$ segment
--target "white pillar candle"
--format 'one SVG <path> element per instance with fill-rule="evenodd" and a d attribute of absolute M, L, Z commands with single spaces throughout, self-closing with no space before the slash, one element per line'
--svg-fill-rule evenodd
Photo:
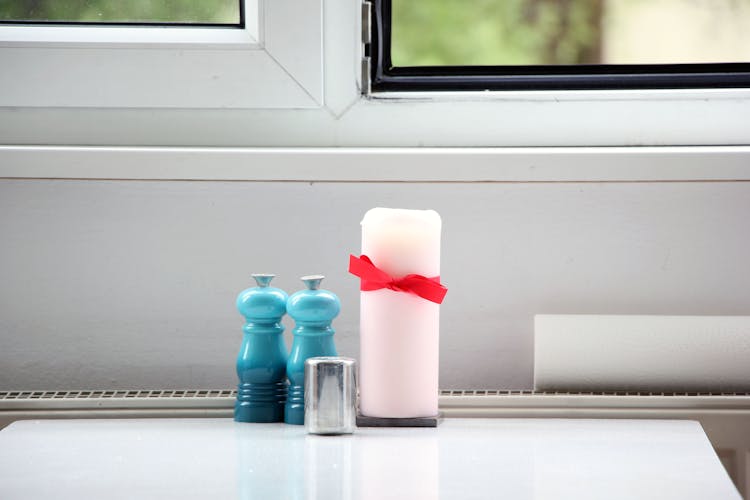
<path fill-rule="evenodd" d="M 438 415 L 439 329 L 439 305 L 415 294 L 387 289 L 361 291 L 360 332 L 360 412 L 366 416 L 392 418 L 427 417 Z M 369 257 L 374 265 L 396 279 L 415 273 L 432 279 L 440 275 L 440 251 L 441 217 L 434 210 L 414 210 L 375 208 L 366 213 L 362 222 L 362 254 Z"/>

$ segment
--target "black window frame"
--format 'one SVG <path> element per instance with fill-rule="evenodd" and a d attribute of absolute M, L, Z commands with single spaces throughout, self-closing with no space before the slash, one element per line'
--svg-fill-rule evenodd
<path fill-rule="evenodd" d="M 743 88 L 750 87 L 750 62 L 643 65 L 568 65 L 546 66 L 440 66 L 394 67 L 391 58 L 391 28 L 392 0 L 371 0 L 371 40 L 365 49 L 365 55 L 370 57 L 370 92 L 449 91 L 579 90 Z"/>

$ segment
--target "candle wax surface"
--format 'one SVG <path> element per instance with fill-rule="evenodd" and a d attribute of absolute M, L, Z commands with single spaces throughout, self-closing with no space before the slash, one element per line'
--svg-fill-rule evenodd
<path fill-rule="evenodd" d="M 440 251 L 441 219 L 438 213 L 433 210 L 412 210 L 376 208 L 367 212 L 362 222 L 362 254 L 367 255 L 377 267 L 394 277 L 402 277 L 409 274 L 418 274 L 428 277 L 435 277 L 440 275 Z"/>
<path fill-rule="evenodd" d="M 439 305 L 410 293 L 383 289 L 361 293 L 360 386 L 360 411 L 364 416 L 395 418 L 425 417 L 438 415 L 439 331 Z M 441 220 L 436 211 L 376 208 L 367 212 L 362 222 L 362 254 L 368 256 L 377 267 L 396 278 L 411 274 L 435 277 L 440 276 L 440 244 Z"/>

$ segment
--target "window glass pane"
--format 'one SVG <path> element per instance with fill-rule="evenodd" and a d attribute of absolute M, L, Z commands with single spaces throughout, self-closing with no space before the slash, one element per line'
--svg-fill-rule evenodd
<path fill-rule="evenodd" d="M 79 22 L 125 24 L 131 23 L 218 24 L 241 24 L 240 0 L 0 0 L 0 21 L 54 22 Z"/>
<path fill-rule="evenodd" d="M 540 65 L 611 64 L 652 64 L 738 62 L 750 61 L 750 0 L 392 0 L 392 38 L 391 53 L 393 66 Z"/>

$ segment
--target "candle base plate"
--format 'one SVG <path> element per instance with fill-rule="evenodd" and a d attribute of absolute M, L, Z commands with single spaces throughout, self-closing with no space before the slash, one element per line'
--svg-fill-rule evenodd
<path fill-rule="evenodd" d="M 356 425 L 359 427 L 437 427 L 442 420 L 442 414 L 434 416 L 428 417 L 400 418 L 394 418 L 374 417 L 358 414 L 356 418 Z"/>

